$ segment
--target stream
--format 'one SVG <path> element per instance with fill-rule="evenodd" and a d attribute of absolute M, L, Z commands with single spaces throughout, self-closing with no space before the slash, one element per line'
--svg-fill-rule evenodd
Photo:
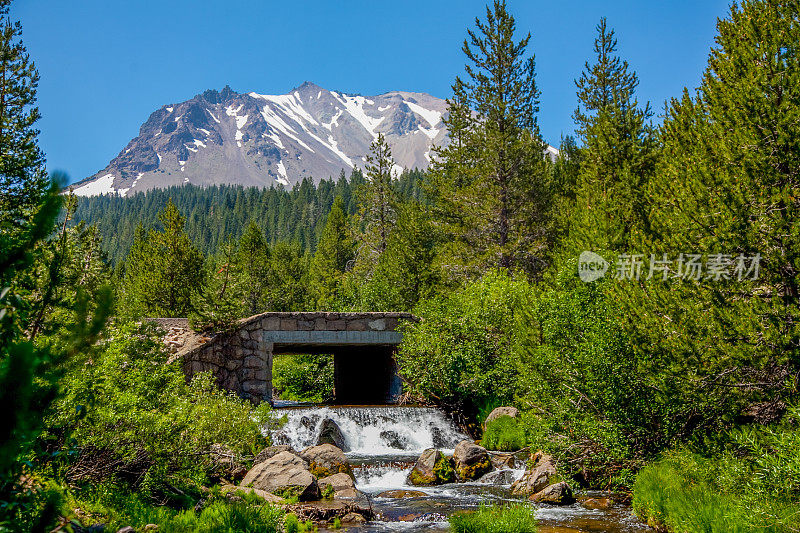
<path fill-rule="evenodd" d="M 274 444 L 287 444 L 298 450 L 316 444 L 322 422 L 327 418 L 337 423 L 347 444 L 345 452 L 353 468 L 357 488 L 368 495 L 379 518 L 365 525 L 348 527 L 348 532 L 397 532 L 448 531 L 448 516 L 457 511 L 473 510 L 483 505 L 493 505 L 526 500 L 510 495 L 510 484 L 494 485 L 474 482 L 447 484 L 434 487 L 417 487 L 406 484 L 406 477 L 422 451 L 428 448 L 438 448 L 451 455 L 457 443 L 468 438 L 440 410 L 425 407 L 365 406 L 334 406 L 312 407 L 277 401 L 276 414 L 287 417 L 286 423 L 272 435 Z M 590 510 L 580 504 L 582 499 L 609 497 L 607 493 L 586 492 L 575 495 L 579 502 L 568 506 L 536 505 L 540 533 L 567 533 L 588 532 L 631 533 L 651 530 L 632 516 L 630 506 L 619 504 L 604 510 Z M 398 490 L 420 490 L 428 496 L 411 498 L 387 498 L 379 496 L 383 491 Z M 524 471 L 524 464 L 519 462 L 509 471 L 508 478 L 518 479 Z"/>

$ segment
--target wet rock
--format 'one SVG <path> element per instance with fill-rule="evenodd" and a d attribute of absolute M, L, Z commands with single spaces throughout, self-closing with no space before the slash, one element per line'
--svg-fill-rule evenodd
<path fill-rule="evenodd" d="M 300 521 L 304 521 L 309 520 L 316 523 L 333 521 L 335 518 L 339 518 L 343 523 L 349 520 L 353 523 L 363 523 L 375 517 L 375 513 L 367 501 L 366 506 L 363 501 L 325 500 L 298 504 L 287 506 L 287 511 L 294 513 Z M 356 515 L 361 518 L 357 518 L 349 515 Z"/>
<path fill-rule="evenodd" d="M 341 518 L 341 522 L 344 524 L 362 524 L 367 522 L 366 518 L 360 514 L 356 513 L 349 513 Z"/>
<path fill-rule="evenodd" d="M 286 451 L 291 453 L 297 455 L 297 453 L 291 446 L 287 445 L 274 445 L 276 446 L 271 446 L 264 449 L 256 455 L 253 464 L 257 464 L 265 461 L 273 457 L 279 453 Z"/>
<path fill-rule="evenodd" d="M 487 473 L 493 468 L 487 450 L 471 441 L 463 440 L 456 446 L 453 457 L 456 473 L 460 480 L 475 480 Z"/>
<path fill-rule="evenodd" d="M 401 499 L 408 498 L 425 497 L 429 495 L 423 491 L 411 490 L 397 489 L 395 490 L 385 491 L 378 494 L 378 497 L 385 498 Z"/>
<path fill-rule="evenodd" d="M 436 485 L 455 481 L 455 472 L 452 466 L 452 460 L 444 455 L 441 451 L 432 448 L 424 451 L 407 477 L 407 483 L 418 486 L 425 486 Z"/>
<path fill-rule="evenodd" d="M 329 418 L 325 418 L 322 422 L 319 435 L 317 438 L 317 445 L 330 444 L 344 451 L 348 451 L 345 439 L 339 427 L 336 422 Z"/>
<path fill-rule="evenodd" d="M 408 448 L 408 439 L 400 435 L 396 432 L 391 430 L 385 430 L 380 433 L 380 437 L 389 447 L 402 450 Z"/>
<path fill-rule="evenodd" d="M 581 501 L 581 505 L 587 509 L 594 510 L 605 510 L 609 509 L 614 506 L 614 501 L 609 498 L 588 498 Z"/>
<path fill-rule="evenodd" d="M 309 463 L 311 473 L 318 477 L 326 477 L 341 473 L 345 473 L 354 479 L 352 470 L 343 451 L 339 448 L 330 444 L 323 444 L 304 449 L 299 455 Z"/>
<path fill-rule="evenodd" d="M 432 438 L 432 443 L 434 448 L 444 448 L 448 447 L 448 441 L 444 436 L 441 429 L 437 426 L 431 426 L 430 430 Z"/>
<path fill-rule="evenodd" d="M 319 479 L 318 483 L 322 492 L 324 493 L 326 487 L 331 486 L 334 491 L 334 499 L 353 498 L 359 497 L 360 492 L 356 490 L 355 484 L 352 478 L 345 473 L 339 473 L 334 475 Z"/>
<path fill-rule="evenodd" d="M 525 472 L 521 478 L 512 484 L 511 489 L 513 495 L 527 495 L 536 494 L 548 486 L 550 478 L 556 476 L 556 471 L 555 464 L 551 456 L 538 451 L 532 458 L 533 465 Z"/>
<path fill-rule="evenodd" d="M 512 418 L 518 418 L 519 412 L 517 408 L 510 406 L 501 406 L 503 407 L 498 407 L 491 411 L 491 412 L 487 417 L 484 423 L 484 425 L 502 416 L 508 416 Z"/>
<path fill-rule="evenodd" d="M 494 485 L 510 485 L 514 480 L 515 476 L 514 471 L 507 469 L 490 472 L 481 477 L 476 481 L 479 483 Z"/>
<path fill-rule="evenodd" d="M 567 505 L 575 502 L 572 491 L 566 482 L 560 482 L 548 486 L 530 497 L 530 501 L 540 503 L 544 503 L 556 505 Z"/>
<path fill-rule="evenodd" d="M 515 464 L 515 460 L 513 454 L 504 454 L 490 453 L 489 455 L 492 466 L 496 469 L 513 468 Z"/>
<path fill-rule="evenodd" d="M 265 461 L 254 466 L 246 475 L 240 484 L 241 487 L 253 487 L 286 498 L 297 496 L 300 501 L 318 500 L 321 496 L 317 479 L 309 470 L 309 463 L 302 458 L 287 451 L 283 451 Z"/>
<path fill-rule="evenodd" d="M 307 416 L 302 416 L 300 420 L 300 424 L 304 427 L 309 430 L 314 430 L 316 426 L 314 420 L 313 420 Z"/>

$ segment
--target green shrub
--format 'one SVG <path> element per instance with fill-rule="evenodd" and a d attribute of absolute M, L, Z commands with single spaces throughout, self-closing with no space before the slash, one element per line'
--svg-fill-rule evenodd
<path fill-rule="evenodd" d="M 62 381 L 62 393 L 46 423 L 48 430 L 43 439 L 51 446 L 62 450 L 56 465 L 61 475 L 74 484 L 91 483 L 115 480 L 129 482 L 132 488 L 166 500 L 174 497 L 182 500 L 193 496 L 197 486 L 207 483 L 212 464 L 208 452 L 213 444 L 224 445 L 237 455 L 252 455 L 268 444 L 260 429 L 271 420 L 268 404 L 255 409 L 252 404 L 216 387 L 210 375 L 205 373 L 198 374 L 188 383 L 178 362 L 169 362 L 161 340 L 152 326 L 124 323 L 110 327 L 106 337 L 91 357 L 73 361 Z"/>
<path fill-rule="evenodd" d="M 289 513 L 285 515 L 283 522 L 284 533 L 298 533 L 300 527 L 300 523 L 296 515 Z"/>
<path fill-rule="evenodd" d="M 510 402 L 518 390 L 518 361 L 516 347 L 525 328 L 521 321 L 522 310 L 530 305 L 533 290 L 531 284 L 519 277 L 514 277 L 503 271 L 490 271 L 479 280 L 467 284 L 463 289 L 420 302 L 414 313 L 425 320 L 405 324 L 403 328 L 403 341 L 397 356 L 399 371 L 409 392 L 454 410 L 462 411 L 474 420 L 480 409 L 493 401 Z"/>
<path fill-rule="evenodd" d="M 616 302 L 610 292 L 610 282 L 599 280 L 593 283 L 584 283 L 577 277 L 577 262 L 568 262 L 548 287 L 539 294 L 528 311 L 527 336 L 520 354 L 525 371 L 520 373 L 520 394 L 515 404 L 533 408 L 522 416 L 521 424 L 531 446 L 546 449 L 562 457 L 564 465 L 572 465 L 573 470 L 564 473 L 570 476 L 586 473 L 585 480 L 590 486 L 603 487 L 622 485 L 630 481 L 630 472 L 665 448 L 674 428 L 661 425 L 666 407 L 661 401 L 662 397 L 647 388 L 649 376 L 642 376 L 637 370 L 643 363 L 635 357 Z"/>
<path fill-rule="evenodd" d="M 333 399 L 334 369 L 333 356 L 325 354 L 287 354 L 276 356 L 273 360 L 273 385 L 277 390 L 281 398 L 287 400 L 322 403 Z"/>
<path fill-rule="evenodd" d="M 536 512 L 533 507 L 522 504 L 505 507 L 482 507 L 476 511 L 455 513 L 450 519 L 450 528 L 453 533 L 535 533 L 537 529 Z"/>
<path fill-rule="evenodd" d="M 509 416 L 502 416 L 486 423 L 486 427 L 481 442 L 482 446 L 490 450 L 507 451 L 516 451 L 524 447 L 526 442 L 524 431 L 521 427 L 517 419 Z"/>

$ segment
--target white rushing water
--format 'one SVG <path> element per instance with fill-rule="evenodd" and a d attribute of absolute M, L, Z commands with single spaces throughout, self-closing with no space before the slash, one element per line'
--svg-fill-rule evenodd
<path fill-rule="evenodd" d="M 288 444 L 298 450 L 317 444 L 324 419 L 330 419 L 339 427 L 344 438 L 348 455 L 363 456 L 396 456 L 400 455 L 417 456 L 428 447 L 451 451 L 459 441 L 467 438 L 443 412 L 433 408 L 407 407 L 317 407 L 280 410 L 280 414 L 287 417 L 286 423 L 272 435 L 275 444 Z"/>

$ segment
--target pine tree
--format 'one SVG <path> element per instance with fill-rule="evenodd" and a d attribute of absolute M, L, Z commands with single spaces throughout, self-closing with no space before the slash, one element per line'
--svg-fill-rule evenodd
<path fill-rule="evenodd" d="M 733 5 L 729 18 L 718 23 L 718 36 L 698 92 L 693 98 L 688 91 L 670 102 L 662 132 L 664 154 L 646 192 L 651 199 L 651 231 L 643 244 L 643 251 L 671 254 L 671 276 L 681 276 L 679 253 L 702 255 L 700 279 L 659 281 L 662 277 L 638 284 L 619 284 L 620 295 L 635 344 L 653 365 L 643 373 L 658 400 L 671 402 L 675 410 L 674 435 L 718 428 L 758 406 L 779 414 L 784 404 L 793 402 L 798 392 L 795 377 L 800 370 L 796 356 L 800 331 L 800 234 L 797 222 L 800 210 L 800 60 L 795 46 L 800 42 L 800 3 L 784 0 L 760 0 Z M 723 274 L 717 277 L 709 268 L 713 263 Z"/>
<path fill-rule="evenodd" d="M 190 321 L 193 328 L 199 330 L 227 331 L 233 329 L 237 323 L 238 319 L 243 318 L 245 301 L 245 287 L 240 264 L 236 261 L 238 253 L 236 244 L 230 240 L 223 244 L 219 254 L 207 262 L 204 282 L 196 293 L 190 315 Z"/>
<path fill-rule="evenodd" d="M 368 181 L 362 187 L 359 194 L 361 224 L 363 228 L 362 238 L 363 242 L 362 252 L 367 254 L 372 262 L 385 251 L 391 230 L 396 218 L 396 197 L 392 182 L 392 171 L 394 164 L 390 149 L 382 133 L 379 133 L 377 139 L 371 144 L 370 153 L 367 157 L 366 168 Z"/>
<path fill-rule="evenodd" d="M 240 277 L 238 281 L 243 287 L 244 297 L 244 310 L 249 316 L 265 311 L 265 298 L 270 276 L 270 249 L 260 228 L 252 220 L 248 225 L 239 243 L 235 261 L 238 266 Z"/>
<path fill-rule="evenodd" d="M 603 17 L 597 27 L 598 34 L 594 42 L 595 61 L 592 65 L 587 61 L 582 75 L 576 82 L 579 105 L 573 115 L 583 147 L 577 186 L 575 211 L 571 221 L 566 251 L 570 256 L 583 250 L 627 250 L 633 237 L 647 228 L 644 192 L 648 176 L 652 174 L 655 157 L 654 133 L 648 122 L 652 114 L 648 105 L 639 109 L 635 93 L 639 78 L 616 53 L 618 45 L 614 30 L 609 28 Z"/>
<path fill-rule="evenodd" d="M 350 233 L 350 225 L 344 211 L 344 204 L 341 198 L 337 197 L 327 218 L 324 231 L 311 265 L 310 274 L 311 291 L 317 303 L 317 309 L 331 309 L 336 303 L 343 276 L 355 254 L 355 245 Z"/>
<path fill-rule="evenodd" d="M 549 243 L 549 189 L 547 165 L 543 156 L 545 145 L 539 135 L 537 120 L 539 91 L 536 84 L 534 57 L 525 57 L 530 35 L 515 42 L 515 20 L 507 11 L 505 2 L 497 0 L 492 7 L 486 6 L 486 22 L 476 19 L 476 31 L 470 30 L 462 48 L 469 62 L 466 66 L 466 79 L 457 78 L 453 86 L 454 97 L 448 100 L 450 115 L 445 121 L 452 139 L 451 145 L 437 150 L 439 158 L 434 162 L 430 190 L 439 210 L 439 219 L 450 236 L 452 244 L 443 263 L 448 265 L 451 274 L 478 274 L 487 268 L 500 267 L 508 269 L 523 268 L 530 272 L 538 272 L 546 262 Z"/>
<path fill-rule="evenodd" d="M 130 311 L 136 315 L 184 317 L 191 311 L 192 294 L 200 288 L 202 281 L 203 256 L 186 235 L 184 229 L 185 220 L 170 199 L 158 217 L 163 227 L 163 231 L 151 230 L 145 234 L 144 230 L 138 230 L 136 240 L 126 263 L 125 292 L 125 299 L 130 302 Z"/>
<path fill-rule="evenodd" d="M 0 243 L 0 256 L 7 255 L 12 251 L 9 247 L 13 239 L 27 240 L 29 230 L 38 226 L 30 221 L 42 205 L 50 185 L 44 166 L 44 157 L 37 143 L 38 132 L 34 126 L 41 116 L 35 105 L 39 75 L 21 40 L 21 24 L 10 20 L 9 15 L 10 0 L 0 0 L 0 224 L 6 237 Z"/>

